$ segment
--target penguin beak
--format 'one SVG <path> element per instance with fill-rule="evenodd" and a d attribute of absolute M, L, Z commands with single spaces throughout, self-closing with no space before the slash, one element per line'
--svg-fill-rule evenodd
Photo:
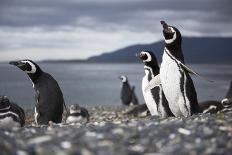
<path fill-rule="evenodd" d="M 168 24 L 164 21 L 163 20 L 161 21 L 160 22 L 163 27 L 163 30 L 167 33 L 172 33 L 172 31 L 168 28 Z"/>
<path fill-rule="evenodd" d="M 19 63 L 18 61 L 10 61 L 9 64 L 17 66 Z"/>
<path fill-rule="evenodd" d="M 9 64 L 16 66 L 21 66 L 25 64 L 20 61 L 10 61 Z"/>
<path fill-rule="evenodd" d="M 121 80 L 122 80 L 122 77 L 120 76 L 117 77 Z"/>

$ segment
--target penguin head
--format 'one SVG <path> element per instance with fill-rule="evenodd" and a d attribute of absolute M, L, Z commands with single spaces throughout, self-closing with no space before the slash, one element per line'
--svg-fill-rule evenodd
<path fill-rule="evenodd" d="M 170 44 L 176 43 L 177 44 L 181 44 L 181 34 L 178 29 L 172 26 L 169 26 L 165 21 L 161 21 L 161 25 L 163 26 L 163 34 L 165 41 L 165 43 L 169 45 Z"/>
<path fill-rule="evenodd" d="M 4 109 L 10 106 L 10 102 L 8 98 L 6 97 L 8 96 L 0 96 L 0 110 L 3 109 Z"/>
<path fill-rule="evenodd" d="M 34 62 L 31 60 L 26 59 L 24 60 L 14 61 L 10 61 L 9 64 L 14 65 L 21 69 L 23 71 L 29 74 L 35 74 L 40 71 L 41 71 L 40 67 Z"/>
<path fill-rule="evenodd" d="M 76 113 L 80 113 L 81 111 L 80 106 L 77 104 L 73 105 L 71 105 L 70 108 L 70 114 Z"/>
<path fill-rule="evenodd" d="M 138 56 L 143 62 L 146 66 L 154 68 L 152 67 L 156 67 L 155 68 L 159 65 L 158 64 L 156 57 L 153 52 L 149 51 L 141 51 L 138 55 Z"/>
<path fill-rule="evenodd" d="M 129 80 L 128 79 L 127 76 L 121 75 L 120 77 L 119 75 L 119 80 L 120 78 L 122 82 L 125 83 Z"/>
<path fill-rule="evenodd" d="M 224 98 L 221 102 L 224 107 L 228 107 L 232 106 L 232 98 Z"/>

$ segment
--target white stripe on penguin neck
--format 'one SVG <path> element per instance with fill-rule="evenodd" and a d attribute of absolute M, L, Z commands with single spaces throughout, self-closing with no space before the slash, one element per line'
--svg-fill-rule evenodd
<path fill-rule="evenodd" d="M 27 61 L 20 61 L 24 63 L 29 63 L 29 64 L 31 67 L 31 71 L 27 71 L 27 70 L 24 72 L 28 73 L 32 73 L 32 74 L 36 72 L 36 67 L 32 62 L 25 60 Z"/>
<path fill-rule="evenodd" d="M 143 51 L 140 53 L 145 54 L 146 54 L 148 58 L 145 60 L 142 61 L 144 62 L 150 62 L 152 59 L 151 55 L 147 52 Z"/>
<path fill-rule="evenodd" d="M 173 43 L 176 39 L 176 31 L 171 27 L 167 27 L 170 28 L 172 32 L 174 32 L 173 38 L 169 39 L 165 39 L 164 37 L 166 43 L 169 44 Z"/>
<path fill-rule="evenodd" d="M 15 112 L 7 111 L 9 112 L 0 113 L 0 116 L 8 115 L 9 114 L 16 116 L 18 118 L 19 118 L 18 114 L 14 113 Z"/>

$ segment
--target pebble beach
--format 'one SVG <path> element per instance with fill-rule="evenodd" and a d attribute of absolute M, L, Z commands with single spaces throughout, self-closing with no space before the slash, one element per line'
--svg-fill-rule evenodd
<path fill-rule="evenodd" d="M 1 155 L 15 154 L 20 155 L 35 154 L 42 155 L 46 154 L 53 155 L 51 154 L 67 155 L 65 154 L 78 155 L 138 155 L 143 154 L 147 155 L 160 154 L 188 154 L 192 155 L 201 154 L 231 154 L 232 150 L 232 112 L 222 112 L 215 114 L 201 114 L 192 116 L 187 118 L 183 117 L 161 119 L 161 118 L 152 116 L 140 117 L 129 116 L 124 113 L 134 107 L 116 106 L 96 106 L 94 107 L 86 107 L 90 114 L 90 122 L 86 124 L 67 124 L 63 123 L 59 124 L 50 124 L 47 126 L 40 126 L 40 127 L 33 125 L 33 110 L 27 110 L 26 113 L 27 118 L 25 127 L 12 129 L 0 129 L 0 141 Z"/>

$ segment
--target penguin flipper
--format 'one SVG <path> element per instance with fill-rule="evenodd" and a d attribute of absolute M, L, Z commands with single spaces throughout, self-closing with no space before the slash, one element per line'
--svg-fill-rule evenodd
<path fill-rule="evenodd" d="M 204 80 L 208 81 L 209 82 L 213 82 L 213 81 L 208 79 L 205 77 L 204 77 L 198 73 L 194 71 L 190 68 L 185 65 L 186 64 L 180 63 L 188 72 L 197 76 Z"/>
<path fill-rule="evenodd" d="M 147 91 L 152 89 L 157 86 L 161 84 L 160 75 L 159 73 L 158 75 L 151 79 L 148 84 L 145 88 L 145 92 L 147 92 Z"/>

